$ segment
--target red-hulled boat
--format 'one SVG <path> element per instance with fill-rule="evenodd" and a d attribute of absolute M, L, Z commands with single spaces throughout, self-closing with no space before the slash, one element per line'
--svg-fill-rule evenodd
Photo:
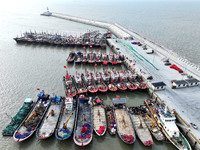
<path fill-rule="evenodd" d="M 82 78 L 83 82 L 87 83 L 87 88 L 90 93 L 96 93 L 98 91 L 98 87 L 97 87 L 95 82 L 93 78 L 93 74 L 91 73 L 89 74 L 86 69 L 85 75 L 82 75 Z"/>
<path fill-rule="evenodd" d="M 64 84 L 65 88 L 66 95 L 70 97 L 72 97 L 76 96 L 77 92 L 74 84 L 73 84 L 71 76 L 68 74 L 68 73 L 67 71 L 67 75 L 63 77 Z"/>
<path fill-rule="evenodd" d="M 112 91 L 117 91 L 118 89 L 115 83 L 114 82 L 112 76 L 111 78 L 111 82 L 108 86 L 109 90 Z"/>
<path fill-rule="evenodd" d="M 68 57 L 67 60 L 68 63 L 71 63 L 75 60 L 76 54 L 73 50 L 72 53 L 71 51 Z"/>
<path fill-rule="evenodd" d="M 82 80 L 80 73 L 77 73 L 76 71 L 76 75 L 74 79 L 73 77 L 73 79 L 75 83 L 78 94 L 86 93 L 87 91 L 87 87 L 83 81 Z"/>
<path fill-rule="evenodd" d="M 98 84 L 98 88 L 100 92 L 107 92 L 108 88 L 108 87 L 104 82 L 102 78 L 101 78 L 100 82 Z"/>
<path fill-rule="evenodd" d="M 138 86 L 139 89 L 143 90 L 147 88 L 146 84 L 143 82 L 142 83 L 142 78 L 140 78 L 140 82 Z"/>

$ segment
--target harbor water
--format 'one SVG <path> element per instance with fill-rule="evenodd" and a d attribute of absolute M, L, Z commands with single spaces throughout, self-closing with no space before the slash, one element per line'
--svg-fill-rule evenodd
<path fill-rule="evenodd" d="M 84 65 L 67 65 L 67 70 L 63 67 L 66 63 L 66 59 L 72 50 L 78 51 L 83 49 L 72 47 L 60 47 L 40 45 L 16 44 L 13 38 L 27 31 L 38 32 L 61 33 L 66 33 L 69 35 L 79 35 L 90 30 L 98 30 L 104 34 L 105 30 L 90 26 L 76 23 L 52 17 L 46 17 L 38 15 L 47 9 L 46 7 L 55 12 L 64 13 L 71 15 L 118 23 L 150 39 L 155 42 L 165 46 L 186 57 L 195 64 L 200 65 L 200 55 L 199 50 L 200 44 L 198 40 L 200 36 L 199 10 L 198 7 L 199 2 L 156 2 L 154 1 L 150 2 L 118 1 L 85 1 L 78 0 L 74 1 L 55 0 L 43 1 L 36 0 L 32 1 L 18 0 L 20 1 L 9 0 L 0 6 L 0 97 L 0 112 L 1 118 L 0 124 L 1 128 L 0 133 L 0 149 L 10 150 L 19 149 L 83 149 L 75 145 L 72 138 L 65 141 L 58 141 L 54 136 L 49 139 L 43 141 L 36 139 L 35 134 L 29 139 L 21 143 L 17 143 L 13 141 L 12 137 L 2 137 L 2 131 L 10 121 L 11 117 L 15 115 L 26 97 L 30 97 L 36 100 L 37 88 L 44 89 L 46 93 L 50 93 L 54 92 L 60 96 L 64 96 L 64 89 L 62 80 L 62 76 L 66 75 L 66 70 L 75 75 L 76 71 L 80 72 L 84 72 L 86 67 L 90 71 L 94 71 L 94 66 Z M 84 149 L 92 149 L 101 150 L 114 149 L 119 150 L 123 149 L 130 150 L 134 149 L 139 150 L 146 150 L 150 149 L 161 150 L 172 150 L 176 148 L 168 142 L 157 142 L 154 138 L 154 145 L 150 148 L 146 147 L 138 140 L 132 145 L 128 145 L 122 142 L 118 136 L 111 136 L 107 133 L 105 136 L 101 137 L 94 136 L 93 141 Z M 105 104 L 111 104 L 111 100 L 118 95 L 127 98 L 127 105 L 134 106 L 143 104 L 143 100 L 149 97 L 145 92 L 135 91 L 137 92 L 122 92 L 102 94 L 97 95 L 104 99 Z M 111 53 L 110 48 L 108 47 L 104 50 L 99 50 L 102 52 Z M 102 70 L 102 66 L 97 65 L 96 70 Z M 112 66 L 103 66 L 107 69 L 112 69 Z M 88 51 L 97 50 L 94 48 L 88 48 Z M 124 67 L 118 66 L 117 69 L 120 70 Z M 95 94 L 90 96 L 96 96 Z"/>

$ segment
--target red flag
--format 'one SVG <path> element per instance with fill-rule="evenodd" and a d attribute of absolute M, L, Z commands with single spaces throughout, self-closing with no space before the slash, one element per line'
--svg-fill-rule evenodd
<path fill-rule="evenodd" d="M 135 65 L 134 63 L 133 66 Z"/>
<path fill-rule="evenodd" d="M 64 76 L 68 79 L 71 77 L 68 75 Z"/>
<path fill-rule="evenodd" d="M 95 62 L 95 66 L 97 66 L 97 64 Z"/>
<path fill-rule="evenodd" d="M 116 98 L 120 98 L 119 94 L 118 96 L 117 94 Z"/>
<path fill-rule="evenodd" d="M 85 47 L 82 48 L 85 49 Z"/>
<path fill-rule="evenodd" d="M 40 90 L 38 87 L 37 90 Z"/>
<path fill-rule="evenodd" d="M 120 71 L 120 73 L 123 73 L 123 71 Z"/>
<path fill-rule="evenodd" d="M 67 68 L 65 65 L 64 68 Z"/>

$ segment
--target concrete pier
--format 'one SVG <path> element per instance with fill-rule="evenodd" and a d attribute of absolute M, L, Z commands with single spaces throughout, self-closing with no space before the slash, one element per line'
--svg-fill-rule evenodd
<path fill-rule="evenodd" d="M 195 149 L 200 149 L 200 129 L 194 129 L 190 125 L 191 122 L 196 124 L 200 128 L 200 116 L 199 118 L 200 110 L 200 103 L 199 99 L 200 95 L 200 90 L 199 86 L 181 88 L 179 89 L 171 89 L 172 85 L 171 80 L 182 80 L 187 79 L 192 76 L 200 81 L 200 67 L 190 62 L 178 55 L 172 51 L 149 40 L 134 32 L 129 30 L 122 26 L 118 24 L 114 24 L 98 21 L 86 19 L 78 17 L 72 16 L 56 13 L 52 13 L 52 16 L 55 17 L 73 21 L 90 25 L 95 26 L 109 30 L 118 38 L 116 39 L 109 39 L 107 40 L 110 47 L 117 53 L 121 55 L 125 55 L 125 63 L 128 68 L 135 70 L 137 74 L 142 76 L 148 87 L 148 91 L 150 96 L 154 99 L 166 104 L 170 110 L 176 110 L 178 120 L 187 127 L 183 130 L 187 135 L 190 139 L 192 146 L 196 142 Z M 166 90 L 154 91 L 151 86 L 151 83 L 159 81 L 163 81 L 166 85 Z M 184 73 L 182 74 L 164 65 L 163 59 L 168 59 L 173 64 L 175 64 L 182 69 Z M 144 51 L 142 47 L 132 44 L 133 41 L 137 42 L 141 42 L 143 45 L 147 45 L 147 49 L 153 49 L 155 53 L 151 54 L 147 54 L 145 50 Z M 153 77 L 153 80 L 148 80 L 149 75 Z M 188 131 L 188 127 L 191 129 Z M 133 38 L 135 40 L 130 40 Z"/>

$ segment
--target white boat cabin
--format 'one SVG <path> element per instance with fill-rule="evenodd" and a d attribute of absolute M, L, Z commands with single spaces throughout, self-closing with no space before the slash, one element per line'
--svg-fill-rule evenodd
<path fill-rule="evenodd" d="M 170 138 L 175 137 L 179 137 L 180 132 L 178 128 L 175 123 L 176 117 L 175 119 L 175 115 L 170 112 L 171 111 L 165 110 L 165 112 L 163 111 L 159 111 L 160 121 L 161 119 L 161 124 L 162 124 L 164 129 L 167 133 Z"/>
<path fill-rule="evenodd" d="M 67 111 L 71 111 L 73 107 L 73 98 L 67 97 L 65 99 L 65 110 Z"/>
<path fill-rule="evenodd" d="M 152 84 L 152 86 L 151 86 L 154 91 L 157 90 L 164 90 L 166 88 L 166 84 L 163 82 L 155 82 L 150 84 Z"/>

